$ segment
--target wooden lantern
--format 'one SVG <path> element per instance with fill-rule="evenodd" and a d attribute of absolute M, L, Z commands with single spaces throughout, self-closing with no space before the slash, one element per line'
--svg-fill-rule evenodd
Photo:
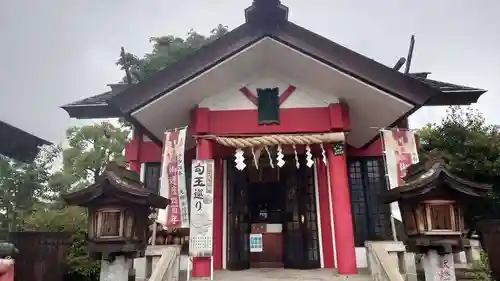
<path fill-rule="evenodd" d="M 421 235 L 461 235 L 464 230 L 464 225 L 462 213 L 459 205 L 456 201 L 450 200 L 426 200 L 428 201 L 416 202 L 406 201 L 402 203 L 403 207 L 402 212 L 403 219 L 408 236 Z"/>
<path fill-rule="evenodd" d="M 477 183 L 462 179 L 452 174 L 449 170 L 444 157 L 434 156 L 420 163 L 409 167 L 407 175 L 404 179 L 406 183 L 387 192 L 384 199 L 385 203 L 398 202 L 401 213 L 406 234 L 406 242 L 410 251 L 425 253 L 432 248 L 444 253 L 458 252 L 463 250 L 465 235 L 467 228 L 465 215 L 471 205 L 487 195 L 492 186 Z"/>
<path fill-rule="evenodd" d="M 93 185 L 81 190 L 64 196 L 65 202 L 69 205 L 76 205 L 88 208 L 88 248 L 91 256 L 97 259 L 112 259 L 116 256 L 121 255 L 133 258 L 143 256 L 147 243 L 147 236 L 150 208 L 164 208 L 169 204 L 169 200 L 154 193 L 143 187 L 136 174 L 114 163 L 109 163 L 103 174 Z"/>

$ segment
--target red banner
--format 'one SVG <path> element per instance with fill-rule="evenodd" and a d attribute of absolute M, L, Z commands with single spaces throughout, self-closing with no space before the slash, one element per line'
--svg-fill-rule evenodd
<path fill-rule="evenodd" d="M 170 199 L 171 201 L 165 212 L 165 210 L 159 210 L 159 221 L 168 228 L 184 228 L 189 226 L 187 205 L 186 186 L 184 170 L 184 156 L 186 132 L 186 128 L 182 128 L 171 131 L 165 132 L 165 137 L 162 162 L 162 169 L 160 195 Z"/>
<path fill-rule="evenodd" d="M 405 184 L 403 179 L 406 175 L 408 166 L 419 162 L 418 153 L 414 132 L 410 130 L 405 130 L 395 129 L 393 130 L 382 130 L 381 135 L 385 156 L 385 166 L 389 187 L 391 189 Z M 402 220 L 398 202 L 394 202 L 390 205 L 392 216 L 398 220 Z"/>
<path fill-rule="evenodd" d="M 393 188 L 405 184 L 403 179 L 406 175 L 406 171 L 409 166 L 418 162 L 418 154 L 414 132 L 410 130 L 382 130 L 382 139 L 385 153 L 386 167 L 386 171 L 388 176 L 390 188 Z"/>

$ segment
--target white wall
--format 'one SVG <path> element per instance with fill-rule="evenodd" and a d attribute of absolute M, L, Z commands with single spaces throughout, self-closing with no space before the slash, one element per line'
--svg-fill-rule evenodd
<path fill-rule="evenodd" d="M 237 110 L 254 109 L 257 107 L 239 91 L 243 87 L 247 87 L 252 93 L 256 94 L 257 88 L 272 88 L 279 87 L 280 95 L 291 85 L 295 86 L 296 90 L 289 97 L 281 106 L 281 108 L 294 108 L 317 107 L 324 107 L 331 103 L 338 103 L 338 99 L 335 95 L 320 92 L 304 85 L 302 85 L 288 79 L 268 76 L 262 77 L 250 78 L 242 83 L 234 85 L 234 86 L 218 94 L 205 99 L 198 105 L 201 107 L 207 107 L 213 110 Z"/>

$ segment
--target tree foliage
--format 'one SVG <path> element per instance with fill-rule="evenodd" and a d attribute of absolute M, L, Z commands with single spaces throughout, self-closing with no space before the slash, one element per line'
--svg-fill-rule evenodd
<path fill-rule="evenodd" d="M 42 149 L 35 161 L 27 164 L 6 158 L 0 158 L 0 215 L 0 221 L 6 230 L 43 231 L 65 231 L 73 233 L 73 241 L 68 258 L 68 274 L 88 280 L 98 280 L 99 264 L 91 261 L 88 256 L 85 247 L 85 238 L 87 231 L 87 216 L 84 209 L 72 207 L 65 207 L 60 200 L 60 196 L 75 189 L 81 188 L 94 182 L 101 174 L 107 164 L 112 160 L 124 164 L 124 151 L 125 145 L 129 138 L 130 131 L 110 122 L 103 122 L 94 124 L 69 128 L 66 133 L 68 147 L 63 150 L 58 147 L 49 147 Z M 62 155 L 63 164 L 58 171 L 53 172 L 53 163 Z"/>
<path fill-rule="evenodd" d="M 92 280 L 98 278 L 99 264 L 89 261 L 85 248 L 86 224 L 87 215 L 83 209 L 65 207 L 59 199 L 62 194 L 84 187 L 94 182 L 101 174 L 106 165 L 111 161 L 124 164 L 124 149 L 130 135 L 130 129 L 126 126 L 115 125 L 106 121 L 101 123 L 69 128 L 66 132 L 68 147 L 62 151 L 57 147 L 43 151 L 33 163 L 26 164 L 5 158 L 0 158 L 0 223 L 11 230 L 16 229 L 35 231 L 68 231 L 74 233 L 72 246 L 68 259 L 70 274 L 87 277 Z M 219 25 L 206 36 L 191 30 L 185 38 L 172 36 L 152 37 L 150 41 L 154 49 L 140 58 L 130 53 L 125 53 L 125 59 L 121 58 L 115 63 L 123 69 L 128 68 L 135 83 L 149 78 L 159 71 L 173 64 L 227 33 L 228 27 Z M 54 161 L 62 154 L 62 167 L 53 173 Z"/>
<path fill-rule="evenodd" d="M 483 115 L 476 110 L 469 108 L 450 107 L 446 116 L 440 124 L 429 124 L 420 130 L 421 149 L 423 153 L 428 153 L 432 151 L 438 152 L 445 155 L 448 159 L 450 168 L 454 174 L 466 179 L 478 182 L 487 183 L 493 183 L 493 189 L 489 197 L 476 200 L 470 200 L 470 205 L 468 217 L 472 219 L 500 218 L 500 187 L 499 183 L 500 165 L 500 133 L 498 125 L 488 125 Z"/>
<path fill-rule="evenodd" d="M 57 195 L 46 185 L 51 175 L 50 170 L 57 156 L 60 152 L 60 148 L 55 146 L 45 146 L 40 151 L 35 159 L 32 163 L 26 163 L 0 156 L 0 213 L 2 213 L 1 228 L 5 230 L 13 231 L 19 228 L 23 224 L 22 217 L 26 214 L 32 212 L 35 205 L 49 202 Z"/>
<path fill-rule="evenodd" d="M 450 166 L 454 173 L 470 180 L 481 182 L 491 183 L 496 175 L 500 174 L 500 131 L 498 125 L 488 125 L 483 115 L 479 112 L 469 107 L 464 108 L 454 107 L 450 107 L 445 118 L 438 124 L 429 124 L 423 127 L 420 131 L 421 148 L 423 152 L 437 151 L 445 154 L 449 160 Z"/>
<path fill-rule="evenodd" d="M 51 185 L 59 187 L 60 191 L 72 189 L 75 185 L 79 187 L 93 183 L 101 174 L 106 166 L 110 161 L 114 161 L 120 164 L 125 164 L 124 151 L 125 145 L 129 139 L 130 131 L 126 128 L 104 121 L 104 122 L 77 127 L 72 127 L 67 130 L 66 135 L 69 147 L 63 150 L 63 169 L 51 177 Z"/>
<path fill-rule="evenodd" d="M 212 29 L 208 36 L 200 34 L 193 30 L 190 30 L 186 38 L 175 37 L 171 35 L 158 37 L 150 37 L 153 48 L 152 52 L 145 54 L 142 59 L 131 53 L 126 53 L 125 60 L 121 57 L 116 63 L 123 71 L 128 66 L 134 83 L 149 78 L 157 72 L 173 64 L 183 58 L 191 54 L 207 44 L 225 35 L 228 31 L 228 27 L 220 24 L 216 28 Z M 124 77 L 122 82 L 126 82 L 126 77 Z"/>

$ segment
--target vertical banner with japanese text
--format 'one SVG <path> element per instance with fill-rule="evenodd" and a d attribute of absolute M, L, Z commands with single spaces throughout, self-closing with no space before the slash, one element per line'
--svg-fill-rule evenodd
<path fill-rule="evenodd" d="M 417 145 L 414 131 L 405 129 L 394 129 L 392 130 L 381 130 L 381 136 L 385 158 L 385 167 L 388 185 L 390 189 L 397 187 L 404 184 L 403 178 L 406 176 L 406 170 L 408 166 L 419 162 Z M 391 204 L 391 213 L 396 219 L 401 220 L 401 215 L 397 201 Z"/>
<path fill-rule="evenodd" d="M 158 213 L 158 221 L 168 228 L 185 228 L 189 227 L 189 221 L 188 204 L 186 186 L 184 158 L 186 135 L 187 127 L 179 128 L 166 132 L 163 149 L 162 162 L 162 168 L 160 182 L 160 195 L 171 200 L 170 205 L 165 209 L 160 209 Z"/>
<path fill-rule="evenodd" d="M 213 216 L 214 176 L 214 160 L 193 160 L 192 164 L 191 189 L 191 202 L 190 225 L 190 232 L 189 255 L 192 257 L 208 257 L 212 256 Z"/>

